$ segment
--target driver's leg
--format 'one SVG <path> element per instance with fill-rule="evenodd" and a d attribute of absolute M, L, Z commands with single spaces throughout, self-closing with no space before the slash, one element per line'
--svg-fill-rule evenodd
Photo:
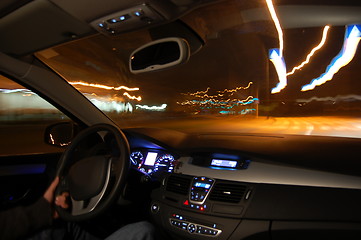
<path fill-rule="evenodd" d="M 106 240 L 154 240 L 155 231 L 153 225 L 150 223 L 145 221 L 141 221 L 143 222 L 140 222 L 129 224 L 121 228 L 115 232 L 105 239 Z"/>

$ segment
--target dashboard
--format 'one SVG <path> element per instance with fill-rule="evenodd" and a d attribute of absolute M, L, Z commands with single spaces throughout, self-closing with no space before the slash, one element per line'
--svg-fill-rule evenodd
<path fill-rule="evenodd" d="M 131 151 L 130 158 L 131 163 L 133 168 L 151 177 L 156 179 L 161 178 L 164 174 L 169 173 L 173 173 L 177 159 L 175 155 L 163 150 L 155 149 L 138 148 Z"/>
<path fill-rule="evenodd" d="M 150 213 L 153 222 L 167 232 L 171 239 L 179 240 L 184 239 L 200 240 L 211 239 L 228 240 L 251 239 L 313 239 L 317 236 L 324 236 L 317 239 L 357 239 L 361 232 L 360 226 L 361 174 L 354 169 L 360 169 L 359 154 L 359 141 L 355 144 L 353 139 L 343 139 L 323 137 L 275 136 L 204 134 L 190 135 L 159 129 L 141 129 L 142 135 L 136 130 L 127 132 L 132 151 L 130 156 L 133 168 L 149 176 L 160 183 L 151 193 Z M 329 151 L 319 151 L 320 146 Z M 339 165 L 343 158 L 343 166 Z M 349 145 L 356 147 L 350 149 Z M 343 156 L 349 156 L 346 160 Z"/>

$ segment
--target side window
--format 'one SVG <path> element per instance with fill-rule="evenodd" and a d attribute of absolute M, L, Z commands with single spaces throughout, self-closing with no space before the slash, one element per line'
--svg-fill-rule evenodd
<path fill-rule="evenodd" d="M 70 119 L 57 109 L 46 101 L 33 92 L 27 89 L 13 81 L 1 75 L 0 76 L 0 156 L 6 156 L 22 154 L 45 153 L 51 153 L 64 151 L 60 148 L 54 147 L 49 145 L 44 142 L 44 133 L 47 126 L 56 122 L 63 121 L 69 121 Z"/>

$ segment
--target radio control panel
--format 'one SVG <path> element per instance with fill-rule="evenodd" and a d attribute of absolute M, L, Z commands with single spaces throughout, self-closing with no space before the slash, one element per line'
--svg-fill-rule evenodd
<path fill-rule="evenodd" d="M 189 199 L 191 203 L 200 204 L 204 204 L 204 203 L 210 192 L 211 188 L 212 188 L 215 181 L 214 179 L 203 177 L 194 177 L 192 181 L 192 182 Z"/>
<path fill-rule="evenodd" d="M 218 229 L 216 224 L 205 224 L 200 223 L 178 214 L 173 214 L 169 219 L 170 224 L 175 227 L 180 229 L 186 231 L 191 234 L 196 234 L 206 236 L 215 237 L 219 235 L 222 231 L 223 230 Z"/>

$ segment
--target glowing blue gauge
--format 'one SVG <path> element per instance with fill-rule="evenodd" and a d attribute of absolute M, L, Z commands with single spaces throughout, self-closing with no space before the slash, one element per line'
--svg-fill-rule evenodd
<path fill-rule="evenodd" d="M 160 156 L 155 163 L 154 167 L 154 171 L 156 171 L 173 172 L 174 166 L 173 167 L 174 157 L 170 154 L 164 154 Z"/>
<path fill-rule="evenodd" d="M 133 165 L 137 166 L 141 164 L 144 159 L 144 158 L 143 154 L 139 151 L 135 151 L 131 153 L 130 158 L 132 165 Z"/>

